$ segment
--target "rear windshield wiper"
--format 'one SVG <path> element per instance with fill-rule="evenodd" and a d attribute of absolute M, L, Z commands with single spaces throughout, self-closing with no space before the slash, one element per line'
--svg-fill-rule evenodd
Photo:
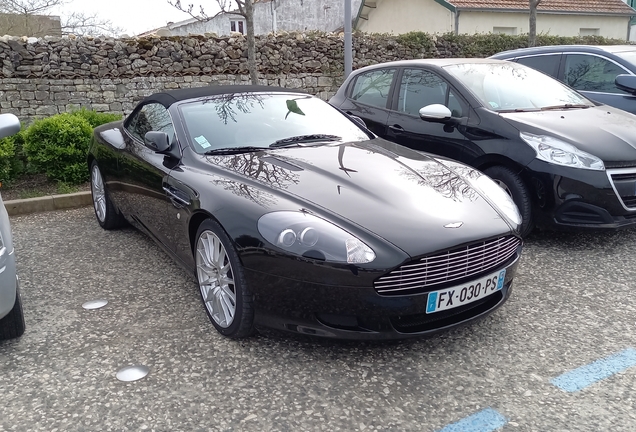
<path fill-rule="evenodd" d="M 558 105 L 542 107 L 541 109 L 542 111 L 547 110 L 569 109 L 584 108 L 588 108 L 592 107 L 592 105 L 582 104 L 565 104 L 561 105 Z"/>
<path fill-rule="evenodd" d="M 241 147 L 231 147 L 214 149 L 206 151 L 203 155 L 229 154 L 237 154 L 241 153 L 254 152 L 266 150 L 266 148 L 262 147 L 246 146 Z"/>
<path fill-rule="evenodd" d="M 325 134 L 313 134 L 309 135 L 304 135 L 291 137 L 283 139 L 276 141 L 269 146 L 271 148 L 276 148 L 283 147 L 291 145 L 299 145 L 303 143 L 319 142 L 332 141 L 340 141 L 342 138 L 338 136 Z"/>

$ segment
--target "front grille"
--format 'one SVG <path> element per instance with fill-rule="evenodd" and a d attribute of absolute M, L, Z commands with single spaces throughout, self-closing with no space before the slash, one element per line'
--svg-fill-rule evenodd
<path fill-rule="evenodd" d="M 629 210 L 636 210 L 636 169 L 632 168 L 630 169 L 623 169 L 607 171 L 610 180 L 612 184 L 613 189 L 620 199 L 624 207 Z"/>
<path fill-rule="evenodd" d="M 604 165 L 606 169 L 623 168 L 631 168 L 636 167 L 636 161 L 604 161 Z"/>
<path fill-rule="evenodd" d="M 477 243 L 418 259 L 403 265 L 376 280 L 374 286 L 378 294 L 391 295 L 415 294 L 431 291 L 437 288 L 441 285 L 468 279 L 495 269 L 501 266 L 513 257 L 521 243 L 520 239 L 514 236 L 507 236 L 491 240 Z"/>

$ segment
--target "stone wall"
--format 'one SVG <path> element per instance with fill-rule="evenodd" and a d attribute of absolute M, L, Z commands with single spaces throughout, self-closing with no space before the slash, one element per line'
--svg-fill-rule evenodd
<path fill-rule="evenodd" d="M 153 37 L 133 39 L 91 38 L 0 38 L 0 112 L 14 112 L 24 120 L 63 112 L 76 107 L 126 114 L 145 96 L 161 90 L 221 84 L 248 83 L 246 39 L 240 35 L 229 36 Z M 326 99 L 334 93 L 343 80 L 343 38 L 341 34 L 327 33 L 281 33 L 257 37 L 257 63 L 261 83 L 291 88 L 300 88 Z M 354 68 L 386 61 L 415 58 L 489 55 L 499 50 L 515 48 L 525 43 L 525 38 L 501 35 L 471 36 L 429 36 L 421 33 L 401 36 L 375 35 L 357 35 L 354 39 Z M 561 40 L 552 43 L 568 43 Z"/>

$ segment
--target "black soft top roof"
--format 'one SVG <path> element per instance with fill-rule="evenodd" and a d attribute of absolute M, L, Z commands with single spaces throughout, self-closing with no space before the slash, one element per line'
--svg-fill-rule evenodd
<path fill-rule="evenodd" d="M 304 91 L 270 86 L 238 85 L 213 85 L 211 86 L 182 89 L 162 92 L 151 95 L 142 100 L 141 105 L 151 102 L 161 104 L 167 108 L 179 101 L 204 97 L 228 94 L 251 92 L 271 92 L 294 93 L 307 94 Z"/>

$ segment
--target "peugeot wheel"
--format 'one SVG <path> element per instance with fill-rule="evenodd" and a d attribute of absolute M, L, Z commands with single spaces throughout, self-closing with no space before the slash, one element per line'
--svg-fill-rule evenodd
<path fill-rule="evenodd" d="M 533 230 L 534 224 L 532 212 L 532 207 L 530 195 L 523 181 L 515 172 L 508 168 L 503 166 L 494 166 L 484 170 L 484 173 L 490 177 L 511 196 L 514 202 L 517 206 L 522 217 L 522 224 L 520 230 L 522 237 L 526 237 Z"/>

